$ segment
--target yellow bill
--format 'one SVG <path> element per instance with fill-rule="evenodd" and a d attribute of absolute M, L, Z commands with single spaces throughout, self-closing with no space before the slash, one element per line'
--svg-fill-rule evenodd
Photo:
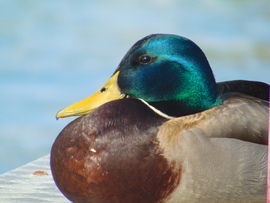
<path fill-rule="evenodd" d="M 120 93 L 117 83 L 117 79 L 119 74 L 118 70 L 99 90 L 89 97 L 85 99 L 73 104 L 62 110 L 57 113 L 56 118 L 60 118 L 72 116 L 78 116 L 86 114 L 105 103 L 110 101 L 120 99 L 124 97 L 125 95 Z"/>

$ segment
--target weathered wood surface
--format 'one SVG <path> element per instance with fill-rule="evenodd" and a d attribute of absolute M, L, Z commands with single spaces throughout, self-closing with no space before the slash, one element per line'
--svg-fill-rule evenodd
<path fill-rule="evenodd" d="M 69 202 L 61 193 L 56 186 L 53 180 L 51 173 L 49 161 L 50 157 L 51 156 L 47 155 L 36 160 L 14 170 L 8 172 L 4 174 L 0 175 L 0 203 L 10 203 L 17 202 L 15 203 L 25 202 L 29 203 L 33 202 L 37 203 L 48 202 L 65 203 Z"/>

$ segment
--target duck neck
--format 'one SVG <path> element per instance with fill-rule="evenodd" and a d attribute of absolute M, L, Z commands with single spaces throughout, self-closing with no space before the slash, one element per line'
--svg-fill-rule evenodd
<path fill-rule="evenodd" d="M 181 100 L 173 100 L 165 101 L 149 102 L 149 104 L 163 113 L 169 116 L 173 117 L 177 117 L 184 116 L 201 112 L 212 108 L 218 106 L 222 104 L 222 100 L 218 95 L 217 93 L 208 97 L 206 98 L 208 99 L 202 99 L 206 97 L 193 98 L 191 97 Z"/>

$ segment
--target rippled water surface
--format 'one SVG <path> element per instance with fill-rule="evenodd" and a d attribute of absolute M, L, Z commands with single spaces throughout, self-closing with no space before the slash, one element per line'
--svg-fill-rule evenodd
<path fill-rule="evenodd" d="M 0 88 L 1 99 L 0 136 L 0 174 L 8 171 L 39 157 L 49 153 L 52 143 L 62 128 L 74 118 L 69 118 L 56 121 L 55 116 L 58 110 L 91 94 L 109 78 L 125 53 L 137 40 L 149 34 L 156 33 L 168 33 L 181 35 L 190 38 L 204 50 L 209 60 L 218 81 L 238 79 L 257 80 L 270 83 L 270 5 L 268 0 L 224 1 L 209 0 L 203 1 L 155 0 L 144 0 L 130 1 L 118 0 L 82 1 L 68 0 L 64 1 L 20 0 L 1 0 L 0 5 Z"/>

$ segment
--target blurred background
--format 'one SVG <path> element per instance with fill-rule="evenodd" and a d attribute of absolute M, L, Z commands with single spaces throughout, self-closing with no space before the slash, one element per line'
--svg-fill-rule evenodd
<path fill-rule="evenodd" d="M 225 1 L 217 0 L 140 0 L 132 1 L 116 0 L 112 1 L 106 0 L 67 0 L 63 1 L 45 0 L 0 0 L 0 106 L 1 110 L 0 123 L 0 174 L 20 166 L 49 153 L 52 145 L 57 135 L 73 118 L 55 120 L 55 116 L 58 111 L 65 107 L 90 95 L 110 77 L 126 52 L 136 41 L 151 33 L 168 33 L 184 36 L 192 40 L 200 46 L 207 56 L 216 77 L 217 81 L 240 79 L 261 81 L 270 83 L 270 7 L 269 0 L 229 0 Z"/>

